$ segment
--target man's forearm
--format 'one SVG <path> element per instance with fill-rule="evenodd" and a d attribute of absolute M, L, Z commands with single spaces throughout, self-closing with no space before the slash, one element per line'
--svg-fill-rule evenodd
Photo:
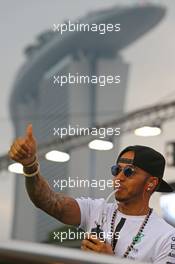
<path fill-rule="evenodd" d="M 39 174 L 35 176 L 30 178 L 26 178 L 26 188 L 29 196 L 33 203 L 39 208 L 61 221 L 62 210 L 64 201 L 65 198 L 63 194 L 57 193 L 52 191 L 49 185 L 45 179 Z"/>
<path fill-rule="evenodd" d="M 29 196 L 32 201 L 35 205 L 37 207 L 48 213 L 50 215 L 62 222 L 66 224 L 74 224 L 76 225 L 80 223 L 80 213 L 78 205 L 75 199 L 61 193 L 55 192 L 51 189 L 47 181 L 38 173 L 36 176 L 32 177 L 26 177 L 26 188 Z M 25 168 L 25 172 L 28 173 L 32 173 L 35 169 L 36 171 L 36 167 L 32 167 L 34 168 Z"/>

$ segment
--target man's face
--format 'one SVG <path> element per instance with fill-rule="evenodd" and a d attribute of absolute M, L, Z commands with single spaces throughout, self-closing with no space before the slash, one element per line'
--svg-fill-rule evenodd
<path fill-rule="evenodd" d="M 115 180 L 119 180 L 120 186 L 118 190 L 115 194 L 116 200 L 120 201 L 121 202 L 129 202 L 133 200 L 133 201 L 138 199 L 143 198 L 143 194 L 146 183 L 149 177 L 149 174 L 139 168 L 134 166 L 130 163 L 124 163 L 119 161 L 118 165 L 123 169 L 124 168 L 130 166 L 128 167 L 134 168 L 134 174 L 128 177 L 124 175 L 123 170 L 119 172 L 119 174 L 115 176 L 114 177 L 113 181 L 115 187 Z M 129 151 L 125 153 L 119 158 L 131 159 L 132 161 L 134 158 L 134 153 L 133 151 Z"/>

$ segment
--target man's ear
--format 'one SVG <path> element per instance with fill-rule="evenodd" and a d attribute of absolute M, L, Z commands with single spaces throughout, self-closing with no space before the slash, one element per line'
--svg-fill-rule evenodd
<path fill-rule="evenodd" d="M 147 191 L 151 192 L 152 193 L 155 191 L 159 183 L 159 179 L 157 177 L 153 177 L 151 176 L 147 185 Z"/>
<path fill-rule="evenodd" d="M 156 191 L 158 188 L 161 182 L 161 179 L 160 179 L 156 177 L 154 177 L 156 182 L 156 186 L 154 190 L 152 191 Z"/>

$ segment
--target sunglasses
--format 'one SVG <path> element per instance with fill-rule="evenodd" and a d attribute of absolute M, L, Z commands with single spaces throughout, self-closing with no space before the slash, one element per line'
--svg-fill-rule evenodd
<path fill-rule="evenodd" d="M 123 173 L 126 177 L 130 177 L 131 176 L 135 173 L 135 169 L 129 166 L 127 166 L 123 168 L 119 165 L 113 165 L 111 168 L 111 172 L 113 176 L 117 176 L 120 172 L 124 172 Z"/>

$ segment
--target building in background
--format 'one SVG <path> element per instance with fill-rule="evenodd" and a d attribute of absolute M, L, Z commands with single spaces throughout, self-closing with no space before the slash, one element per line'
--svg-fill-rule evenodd
<path fill-rule="evenodd" d="M 120 50 L 126 47 L 144 34 L 159 22 L 163 18 L 165 11 L 162 7 L 150 5 L 123 8 L 115 7 L 109 10 L 104 10 L 90 14 L 80 20 L 83 23 L 113 23 L 111 24 L 121 23 L 123 29 L 118 33 L 112 33 L 104 35 L 100 35 L 96 32 L 66 32 L 64 36 L 58 34 L 53 32 L 47 32 L 39 36 L 37 45 L 31 46 L 26 49 L 27 60 L 20 70 L 13 88 L 13 92 L 11 98 L 11 114 L 15 130 L 16 136 L 21 135 L 29 121 L 33 123 L 34 131 L 38 141 L 41 145 L 53 140 L 53 127 L 67 127 L 70 123 L 72 126 L 89 127 L 93 126 L 97 123 L 106 122 L 114 118 L 122 116 L 125 110 L 125 97 L 127 92 L 127 88 L 129 65 L 123 59 L 120 54 Z M 52 187 L 54 179 L 64 179 L 68 177 L 86 179 L 105 179 L 110 176 L 110 170 L 111 162 L 115 159 L 114 151 L 96 153 L 85 146 L 78 149 L 67 150 L 71 153 L 71 160 L 67 163 L 55 163 L 44 160 L 40 160 L 42 173 Z M 12 238 L 16 239 L 34 241 L 46 241 L 49 232 L 60 225 L 57 221 L 33 206 L 26 194 L 23 177 L 16 176 L 14 216 Z M 53 75 L 65 75 L 69 73 L 74 74 L 78 73 L 84 75 L 121 75 L 121 85 L 109 84 L 104 87 L 97 85 L 81 85 L 67 84 L 62 87 L 53 85 Z M 63 190 L 70 195 L 77 196 L 106 197 L 110 191 L 108 188 L 102 191 L 92 188 L 82 189 L 67 189 Z M 115 140 L 115 144 L 116 150 L 119 145 L 118 136 Z"/>

